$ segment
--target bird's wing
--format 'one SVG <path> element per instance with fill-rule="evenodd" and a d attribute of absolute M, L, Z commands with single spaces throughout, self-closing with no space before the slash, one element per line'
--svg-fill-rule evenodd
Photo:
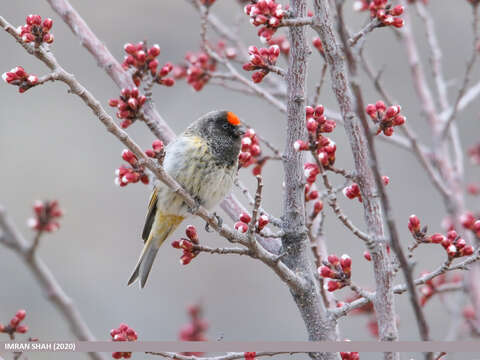
<path fill-rule="evenodd" d="M 157 207 L 158 189 L 155 187 L 151 195 L 148 207 L 148 210 L 143 230 L 142 234 L 142 238 L 145 242 L 147 241 L 154 221 L 156 213 Z"/>

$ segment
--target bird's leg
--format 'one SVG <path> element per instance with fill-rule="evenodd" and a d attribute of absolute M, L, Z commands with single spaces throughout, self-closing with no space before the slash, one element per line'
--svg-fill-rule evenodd
<path fill-rule="evenodd" d="M 219 228 L 221 228 L 223 224 L 223 220 L 215 211 L 213 214 L 217 221 L 217 224 Z"/>
<path fill-rule="evenodd" d="M 214 211 L 213 215 L 216 219 L 217 221 L 217 225 L 219 228 L 222 227 L 223 223 L 223 219 L 215 212 Z M 206 221 L 205 227 L 205 231 L 208 232 L 212 232 L 214 231 L 210 229 L 210 224 L 207 222 Z"/>

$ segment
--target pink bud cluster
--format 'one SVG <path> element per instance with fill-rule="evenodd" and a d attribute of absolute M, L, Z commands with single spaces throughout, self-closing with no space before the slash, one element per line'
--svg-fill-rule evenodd
<path fill-rule="evenodd" d="M 467 245 L 465 240 L 459 236 L 455 230 L 448 231 L 446 236 L 439 233 L 435 233 L 429 236 L 427 234 L 427 226 L 421 228 L 419 219 L 416 215 L 412 215 L 409 217 L 408 228 L 417 243 L 426 243 L 441 244 L 450 259 L 473 255 L 474 249 L 471 245 Z M 478 226 L 480 227 L 480 222 Z"/>
<path fill-rule="evenodd" d="M 28 219 L 28 226 L 38 232 L 53 232 L 58 230 L 60 226 L 59 222 L 56 220 L 63 216 L 63 213 L 59 206 L 58 201 L 42 201 L 38 200 L 33 204 L 33 209 L 35 217 Z"/>
<path fill-rule="evenodd" d="M 127 128 L 138 118 L 139 112 L 141 108 L 147 100 L 145 96 L 139 94 L 139 89 L 135 87 L 132 89 L 128 89 L 126 88 L 122 89 L 120 97 L 115 99 L 110 99 L 109 104 L 112 107 L 118 107 L 117 115 L 116 113 L 117 118 L 122 119 L 121 126 L 123 129 Z"/>
<path fill-rule="evenodd" d="M 306 106 L 306 126 L 309 136 L 309 142 L 307 143 L 301 140 L 297 140 L 294 144 L 295 151 L 307 151 L 313 149 L 317 155 L 320 162 L 326 167 L 335 163 L 336 143 L 321 133 L 331 133 L 335 128 L 337 123 L 333 120 L 327 119 L 324 113 L 324 108 L 321 104 L 314 108 L 310 106 Z M 308 183 L 311 180 L 315 181 L 315 178 L 310 177 L 310 174 L 307 178 Z M 317 168 L 315 177 L 320 172 Z"/>
<path fill-rule="evenodd" d="M 240 233 L 245 233 L 247 232 L 249 228 L 249 224 L 251 221 L 251 217 L 248 213 L 244 212 L 242 212 L 239 216 L 239 221 L 236 222 L 234 226 L 235 230 L 236 230 Z M 256 232 L 260 232 L 268 225 L 269 221 L 269 217 L 265 214 L 261 214 L 258 218 L 256 223 L 255 226 L 255 230 Z"/>
<path fill-rule="evenodd" d="M 244 355 L 245 360 L 255 360 L 256 356 L 256 352 L 245 352 Z"/>
<path fill-rule="evenodd" d="M 340 352 L 341 359 L 344 360 L 359 360 L 360 358 L 359 353 L 357 352 Z"/>
<path fill-rule="evenodd" d="M 421 295 L 420 300 L 420 305 L 423 306 L 437 293 L 439 287 L 445 284 L 454 284 L 462 281 L 462 275 L 458 274 L 453 275 L 455 276 L 447 277 L 445 273 L 432 279 L 426 281 L 424 285 L 419 289 Z M 428 275 L 428 272 L 422 272 L 421 275 L 422 276 Z"/>
<path fill-rule="evenodd" d="M 136 183 L 140 181 L 145 184 L 149 184 L 149 177 L 144 166 L 139 164 L 137 156 L 134 153 L 127 149 L 122 151 L 122 159 L 128 163 L 131 167 L 127 167 L 123 165 L 115 171 L 115 184 L 118 186 L 123 187 L 131 183 Z"/>
<path fill-rule="evenodd" d="M 312 45 L 317 49 L 319 53 L 323 55 L 324 53 L 323 45 L 321 39 L 319 37 L 315 37 L 312 41 Z"/>
<path fill-rule="evenodd" d="M 251 24 L 257 27 L 260 26 L 258 33 L 258 35 L 263 42 L 269 41 L 275 33 L 282 20 L 286 16 L 286 11 L 281 4 L 279 4 L 274 0 L 253 0 L 243 8 L 245 12 L 250 18 Z"/>
<path fill-rule="evenodd" d="M 358 198 L 358 202 L 362 202 L 362 198 L 361 194 L 360 189 L 357 183 L 352 183 L 352 184 L 344 188 L 343 191 L 344 196 L 345 196 L 349 199 L 353 199 Z"/>
<path fill-rule="evenodd" d="M 256 83 L 261 82 L 266 75 L 270 72 L 270 66 L 274 66 L 280 54 L 280 49 L 278 45 L 273 45 L 268 48 L 258 48 L 254 46 L 249 46 L 249 56 L 250 54 L 249 62 L 243 65 L 243 69 L 246 71 L 254 71 L 252 75 L 252 80 Z"/>
<path fill-rule="evenodd" d="M 164 145 L 162 141 L 157 139 L 152 144 L 152 149 L 147 149 L 145 152 L 145 153 L 148 157 L 160 159 L 163 157 L 164 153 Z"/>
<path fill-rule="evenodd" d="M 353 6 L 355 11 L 364 11 L 369 10 L 372 18 L 376 18 L 385 26 L 393 26 L 397 28 L 403 27 L 404 23 L 403 19 L 398 16 L 403 14 L 404 10 L 403 6 L 399 5 L 392 7 L 388 0 L 356 0 Z"/>
<path fill-rule="evenodd" d="M 318 105 L 314 108 L 308 105 L 305 110 L 306 112 L 306 126 L 309 133 L 315 136 L 319 133 L 329 133 L 333 131 L 336 126 L 336 122 L 333 120 L 327 119 L 324 113 L 324 105 Z"/>
<path fill-rule="evenodd" d="M 180 328 L 179 335 L 179 340 L 184 341 L 207 341 L 206 334 L 205 334 L 209 326 L 207 322 L 202 318 L 203 310 L 201 306 L 197 304 L 188 306 L 188 314 L 190 318 L 190 322 L 184 325 Z M 189 356 L 201 356 L 205 354 L 201 352 L 186 352 L 182 355 Z"/>
<path fill-rule="evenodd" d="M 192 225 L 188 225 L 185 231 L 187 238 L 182 238 L 179 240 L 174 240 L 171 244 L 174 248 L 183 250 L 183 253 L 180 259 L 180 263 L 183 265 L 186 265 L 190 263 L 192 259 L 198 255 L 199 251 L 194 246 L 199 244 L 199 240 L 198 235 L 196 228 Z"/>
<path fill-rule="evenodd" d="M 351 272 L 352 261 L 350 256 L 343 254 L 340 259 L 335 255 L 329 255 L 326 261 L 322 261 L 323 265 L 319 267 L 318 272 L 322 278 L 326 278 L 333 279 L 328 281 L 325 285 L 326 290 L 332 292 L 342 288 L 345 286 L 350 284 Z"/>
<path fill-rule="evenodd" d="M 137 341 L 138 337 L 137 333 L 131 328 L 127 325 L 122 323 L 119 327 L 110 331 L 110 334 L 112 338 L 112 341 L 116 342 L 121 341 L 121 342 L 128 341 Z M 125 358 L 126 359 L 131 358 L 132 352 L 112 352 L 112 358 L 117 359 Z"/>
<path fill-rule="evenodd" d="M 29 327 L 25 325 L 21 325 L 21 322 L 25 319 L 26 315 L 26 311 L 22 309 L 18 310 L 7 325 L 0 324 L 0 333 L 4 333 L 9 334 L 12 339 L 14 335 L 14 333 L 18 333 L 23 334 L 27 332 Z"/>
<path fill-rule="evenodd" d="M 291 47 L 289 42 L 286 36 L 284 35 L 279 35 L 274 37 L 273 37 L 268 41 L 268 45 L 272 46 L 273 45 L 277 45 L 279 48 L 281 53 L 285 55 L 288 55 Z"/>
<path fill-rule="evenodd" d="M 469 256 L 474 253 L 474 249 L 471 245 L 467 245 L 465 240 L 459 236 L 455 230 L 450 230 L 447 234 L 446 238 L 443 238 L 441 244 L 446 251 L 449 258 L 457 258 L 465 256 Z"/>
<path fill-rule="evenodd" d="M 323 204 L 321 200 L 318 200 L 319 194 L 317 190 L 312 187 L 313 183 L 308 182 L 305 186 L 304 195 L 305 193 L 305 202 L 313 201 L 316 200 L 314 206 L 314 213 L 315 215 L 319 213 L 323 208 Z M 307 163 L 303 166 L 309 166 L 314 165 L 316 164 Z M 311 172 L 306 171 L 310 174 L 311 177 Z"/>
<path fill-rule="evenodd" d="M 400 115 L 401 108 L 400 105 L 394 105 L 387 108 L 383 101 L 378 100 L 376 104 L 368 104 L 366 108 L 366 112 L 371 118 L 378 127 L 376 134 L 377 135 L 383 132 L 387 136 L 391 136 L 394 131 L 394 127 L 402 125 L 405 123 L 406 119 L 403 115 Z"/>
<path fill-rule="evenodd" d="M 260 175 L 267 159 L 268 158 L 261 158 L 262 151 L 260 146 L 258 137 L 255 132 L 254 128 L 249 128 L 246 132 L 242 138 L 241 145 L 241 151 L 239 155 L 239 161 L 240 167 L 246 168 L 252 165 L 254 165 L 252 172 L 254 176 Z"/>
<path fill-rule="evenodd" d="M 188 63 L 188 66 L 186 71 L 187 81 L 193 88 L 196 91 L 200 91 L 207 84 L 211 77 L 211 73 L 215 71 L 217 65 L 216 61 L 207 54 L 203 52 L 197 54 L 193 53 L 187 53 L 185 58 Z"/>
<path fill-rule="evenodd" d="M 344 188 L 343 191 L 344 196 L 348 198 L 349 199 L 353 199 L 357 198 L 359 202 L 362 202 L 362 198 L 361 194 L 360 189 L 357 183 L 352 183 L 352 184 Z M 391 179 L 387 176 L 382 176 L 382 181 L 385 186 L 389 184 Z"/>
<path fill-rule="evenodd" d="M 38 84 L 38 77 L 32 74 L 28 74 L 23 67 L 17 66 L 9 71 L 2 74 L 2 79 L 7 83 L 18 87 L 19 93 L 23 93 L 30 88 Z"/>
<path fill-rule="evenodd" d="M 50 32 L 53 24 L 53 20 L 49 18 L 45 18 L 42 23 L 42 19 L 40 15 L 28 15 L 26 18 L 26 24 L 18 28 L 17 32 L 25 43 L 35 42 L 35 45 L 38 46 L 43 43 L 49 44 L 53 42 L 54 36 Z"/>
<path fill-rule="evenodd" d="M 173 64 L 167 63 L 157 72 L 159 65 L 158 57 L 160 53 L 160 47 L 156 44 L 149 48 L 147 46 L 145 42 L 140 42 L 136 44 L 128 43 L 124 45 L 124 50 L 127 54 L 124 59 L 122 66 L 125 70 L 132 68 L 136 71 L 133 73 L 132 78 L 136 86 L 139 86 L 145 75 L 149 73 L 156 82 L 162 85 L 169 86 L 174 85 L 174 79 L 166 77 L 173 69 Z"/>

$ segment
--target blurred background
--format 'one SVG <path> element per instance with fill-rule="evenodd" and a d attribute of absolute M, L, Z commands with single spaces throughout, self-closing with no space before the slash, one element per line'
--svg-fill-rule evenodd
<path fill-rule="evenodd" d="M 109 330 L 125 322 L 137 331 L 141 340 L 175 340 L 181 325 L 187 322 L 186 305 L 199 301 L 204 304 L 209 340 L 263 341 L 306 340 L 305 328 L 288 290 L 270 270 L 257 261 L 244 257 L 201 254 L 186 267 L 179 264 L 180 252 L 167 244 L 160 251 L 146 288 L 127 287 L 126 283 L 143 245 L 140 237 L 151 187 L 139 184 L 120 188 L 114 185 L 114 172 L 123 162 L 120 156 L 123 147 L 77 97 L 69 95 L 62 83 L 51 83 L 18 95 L 17 89 L 2 82 L 0 86 L 0 200 L 27 239 L 34 235 L 26 225 L 35 199 L 58 199 L 65 212 L 59 232 L 43 236 L 39 253 L 77 305 L 98 340 L 110 340 Z M 119 61 L 123 59 L 123 43 L 145 40 L 161 46 L 160 63 L 182 61 L 186 52 L 199 50 L 199 17 L 187 1 L 91 1 L 70 0 L 72 4 Z M 182 80 L 172 88 L 154 87 L 154 100 L 159 111 L 177 134 L 202 114 L 213 109 L 231 109 L 282 150 L 284 142 L 285 116 L 263 101 L 208 84 L 201 92 L 195 92 Z M 440 231 L 445 210 L 438 194 L 413 155 L 388 144 L 378 142 L 382 173 L 390 177 L 389 192 L 405 248 L 411 242 L 407 227 L 408 216 L 415 212 L 432 231 Z M 58 313 L 45 298 L 29 272 L 11 251 L 2 246 L 0 250 L 0 321 L 5 322 L 20 308 L 26 308 L 29 335 L 45 340 L 74 339 Z M 26 15 L 33 13 L 54 19 L 52 49 L 59 62 L 96 96 L 113 117 L 115 113 L 108 105 L 108 99 L 118 96 L 119 90 L 45 1 L 1 1 L 0 14 L 14 25 L 24 24 Z M 365 50 L 377 69 L 384 69 L 383 80 L 422 142 L 430 143 L 412 83 L 404 50 L 390 29 L 378 29 L 369 36 Z M 450 102 L 454 99 L 471 51 L 471 7 L 467 1 L 434 0 L 429 6 L 429 13 L 435 20 L 443 53 L 443 65 L 450 87 Z M 353 280 L 367 288 L 373 288 L 371 264 L 363 259 L 364 244 L 344 229 L 327 208 L 326 233 L 330 253 L 349 253 L 353 259 Z M 0 71 L 4 72 L 18 65 L 37 75 L 47 74 L 44 65 L 26 53 L 7 33 L 1 33 Z M 280 163 L 268 163 L 264 169 L 265 194 L 263 206 L 276 216 L 281 216 L 282 170 Z M 229 24 L 241 19 L 240 31 L 248 44 L 260 45 L 254 29 L 235 0 L 218 0 L 211 10 Z M 445 309 L 435 297 L 425 308 L 433 338 L 443 340 L 451 325 Z M 478 107 L 475 103 L 458 117 L 464 149 L 479 141 Z M 396 297 L 401 340 L 416 340 L 419 336 L 408 299 L 405 295 Z M 368 317 L 352 316 L 340 321 L 342 337 L 354 340 L 374 340 L 367 328 Z M 435 269 L 443 260 L 443 249 L 427 247 L 418 251 L 416 272 Z M 338 126 L 331 137 L 337 144 L 337 166 L 352 169 L 351 153 L 342 127 Z M 421 23 L 412 7 L 412 19 L 426 72 L 429 76 L 428 52 Z M 145 126 L 137 122 L 127 130 L 142 148 L 149 148 L 154 138 Z M 339 203 L 353 221 L 364 229 L 361 203 L 342 198 Z M 224 246 L 226 241 L 214 233 L 205 233 L 202 221 L 191 219 L 199 230 L 201 242 L 213 246 Z M 312 90 L 320 75 L 322 60 L 315 50 L 309 60 L 309 85 Z M 346 0 L 347 18 L 352 29 L 360 29 L 368 14 L 352 12 L 352 0 Z M 327 77 L 320 103 L 338 111 Z M 375 102 L 379 98 L 368 81 L 363 81 L 366 102 Z M 249 168 L 240 171 L 240 178 L 254 191 L 254 179 Z M 472 166 L 466 166 L 468 180 L 478 180 L 480 172 Z M 30 358 L 47 359 L 66 358 L 66 354 L 36 354 Z M 477 211 L 475 200 L 470 198 L 467 207 Z M 170 240 L 184 235 L 182 226 Z M 474 355 L 462 354 L 457 359 L 474 359 Z M 68 358 L 85 358 L 82 354 L 69 354 Z M 377 359 L 377 354 L 367 354 L 362 358 Z M 343 289 L 338 296 L 344 298 L 349 294 Z M 343 179 L 331 177 L 339 186 Z M 472 84 L 480 77 L 476 70 Z M 242 194 L 235 188 L 235 193 L 243 200 Z M 208 38 L 217 39 L 212 31 Z"/>

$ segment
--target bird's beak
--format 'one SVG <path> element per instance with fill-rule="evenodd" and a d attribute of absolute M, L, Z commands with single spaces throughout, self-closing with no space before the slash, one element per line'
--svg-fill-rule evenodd
<path fill-rule="evenodd" d="M 245 126 L 241 125 L 238 125 L 235 127 L 235 131 L 238 136 L 242 136 L 245 135 L 246 131 L 247 130 Z"/>

